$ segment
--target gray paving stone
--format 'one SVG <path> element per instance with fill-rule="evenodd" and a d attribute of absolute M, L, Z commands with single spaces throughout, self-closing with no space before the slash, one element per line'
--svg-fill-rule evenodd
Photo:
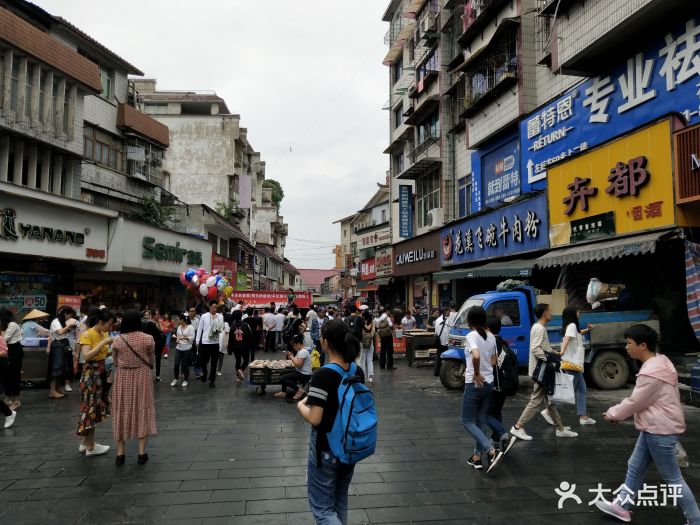
<path fill-rule="evenodd" d="M 258 488 L 219 490 L 214 490 L 211 498 L 211 502 L 236 501 L 276 500 L 283 500 L 284 496 L 284 487 L 268 487 L 266 488 Z M 306 498 L 306 493 L 302 496 Z"/>
<path fill-rule="evenodd" d="M 220 502 L 218 503 L 192 504 L 186 505 L 175 505 L 168 507 L 165 515 L 165 519 L 180 518 L 178 519 L 205 517 L 230 516 L 237 516 L 245 514 L 245 502 Z"/>
<path fill-rule="evenodd" d="M 183 481 L 180 486 L 180 490 L 185 491 L 208 490 L 230 489 L 243 488 L 248 488 L 249 484 L 249 480 L 246 478 L 231 478 L 229 479 L 200 479 Z"/>

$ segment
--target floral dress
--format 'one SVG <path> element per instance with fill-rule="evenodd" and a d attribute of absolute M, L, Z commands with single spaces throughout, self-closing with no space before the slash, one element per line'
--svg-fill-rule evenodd
<path fill-rule="evenodd" d="M 107 417 L 108 404 L 104 396 L 104 387 L 106 379 L 105 366 L 105 359 L 109 353 L 106 345 L 100 352 L 85 363 L 80 381 L 80 392 L 81 396 L 80 407 L 80 412 L 77 435 L 84 436 L 94 429 L 97 423 L 104 421 Z M 91 350 L 109 335 L 98 332 L 95 328 L 91 328 L 81 335 L 79 345 L 90 345 Z"/>

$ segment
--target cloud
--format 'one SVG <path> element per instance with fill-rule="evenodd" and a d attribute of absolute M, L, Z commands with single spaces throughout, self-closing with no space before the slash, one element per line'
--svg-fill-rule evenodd
<path fill-rule="evenodd" d="M 380 110 L 388 95 L 388 69 L 380 63 L 386 51 L 382 41 L 388 26 L 380 20 L 387 3 L 375 0 L 341 2 L 324 0 L 252 2 L 248 0 L 193 2 L 160 0 L 144 1 L 125 0 L 110 3 L 81 0 L 38 0 L 38 6 L 66 19 L 158 81 L 159 89 L 191 89 L 214 90 L 225 99 L 230 110 L 241 115 L 241 125 L 248 128 L 248 139 L 266 162 L 266 177 L 279 180 L 286 192 L 281 212 L 289 224 L 288 258 L 299 267 L 331 267 L 335 261 L 330 252 L 322 254 L 323 248 L 339 242 L 339 227 L 332 222 L 360 208 L 371 196 L 388 168 L 388 160 L 382 153 L 388 142 L 388 113 Z"/>

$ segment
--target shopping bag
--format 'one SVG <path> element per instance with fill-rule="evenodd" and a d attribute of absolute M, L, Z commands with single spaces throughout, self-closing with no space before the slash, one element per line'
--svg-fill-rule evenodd
<path fill-rule="evenodd" d="M 555 382 L 554 393 L 549 398 L 549 402 L 557 404 L 575 404 L 574 379 L 572 375 L 560 372 L 555 372 Z"/>

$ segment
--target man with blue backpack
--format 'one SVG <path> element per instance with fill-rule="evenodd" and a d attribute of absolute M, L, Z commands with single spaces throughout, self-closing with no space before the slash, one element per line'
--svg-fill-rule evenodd
<path fill-rule="evenodd" d="M 355 464 L 374 453 L 377 440 L 377 416 L 373 393 L 364 384 L 364 371 L 354 363 L 361 344 L 342 320 L 332 320 L 322 324 L 320 340 L 327 364 L 315 371 L 311 379 L 308 396 L 300 401 L 297 406 L 302 418 L 312 425 L 307 471 L 309 504 L 318 525 L 347 525 L 348 491 L 354 471 Z"/>

